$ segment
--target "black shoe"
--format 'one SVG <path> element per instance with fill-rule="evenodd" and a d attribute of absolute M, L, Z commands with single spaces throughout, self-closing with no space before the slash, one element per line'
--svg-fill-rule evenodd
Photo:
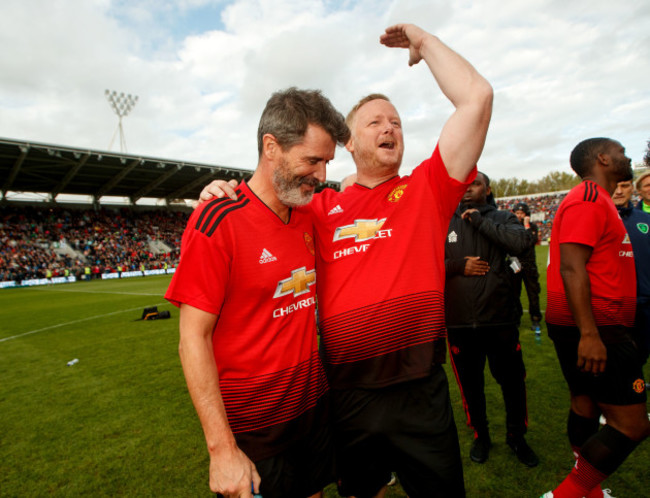
<path fill-rule="evenodd" d="M 484 463 L 488 458 L 491 445 L 491 441 L 489 436 L 478 436 L 473 442 L 470 451 L 470 459 L 477 463 Z"/>
<path fill-rule="evenodd" d="M 507 437 L 506 441 L 520 461 L 525 465 L 529 467 L 536 467 L 539 463 L 539 459 L 535 453 L 530 447 L 522 436 L 518 437 Z"/>

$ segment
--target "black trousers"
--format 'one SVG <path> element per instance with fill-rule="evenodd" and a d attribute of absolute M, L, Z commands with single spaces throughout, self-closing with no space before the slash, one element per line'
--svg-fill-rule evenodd
<path fill-rule="evenodd" d="M 525 286 L 529 304 L 529 313 L 533 321 L 541 321 L 542 317 L 539 301 L 540 288 L 539 279 L 539 273 L 535 263 L 522 263 L 522 270 L 514 276 L 515 282 L 515 293 L 520 311 L 522 310 L 521 304 L 519 300 L 521 293 L 522 279 Z"/>
<path fill-rule="evenodd" d="M 509 325 L 500 327 L 460 328 L 448 328 L 448 335 L 452 364 L 460 388 L 469 425 L 473 428 L 478 436 L 489 434 L 484 387 L 484 374 L 486 358 L 493 377 L 501 387 L 506 411 L 506 425 L 508 436 L 522 436 L 527 431 L 527 412 L 525 378 L 526 373 L 519 338 L 518 326 Z"/>

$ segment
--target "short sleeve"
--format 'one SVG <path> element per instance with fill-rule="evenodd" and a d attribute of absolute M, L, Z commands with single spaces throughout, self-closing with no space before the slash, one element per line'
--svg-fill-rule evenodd
<path fill-rule="evenodd" d="M 164 297 L 177 307 L 184 303 L 213 314 L 219 315 L 227 290 L 232 256 L 226 228 L 222 227 L 209 236 L 195 226 L 199 209 L 191 216 L 182 238 L 180 262 Z"/>
<path fill-rule="evenodd" d="M 575 243 L 585 245 L 593 248 L 601 238 L 605 229 L 606 214 L 603 210 L 600 205 L 589 202 L 577 203 L 567 207 L 564 212 L 558 235 L 558 241 L 560 244 L 569 243 Z"/>

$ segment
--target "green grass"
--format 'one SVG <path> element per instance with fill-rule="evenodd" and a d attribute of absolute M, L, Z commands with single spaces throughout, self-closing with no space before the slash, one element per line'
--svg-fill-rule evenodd
<path fill-rule="evenodd" d="M 0 496 L 167 496 L 171 497 L 212 496 L 207 485 L 208 459 L 201 428 L 187 393 L 178 356 L 178 311 L 162 299 L 170 278 L 165 276 L 111 281 L 96 281 L 45 287 L 0 290 Z M 573 463 L 565 432 L 568 396 L 550 341 L 544 336 L 541 344 L 535 344 L 527 314 L 521 327 L 521 340 L 528 372 L 529 429 L 528 440 L 543 460 L 538 468 L 528 470 L 517 461 L 504 441 L 504 414 L 500 390 L 487 372 L 488 413 L 494 444 L 487 464 L 476 465 L 467 458 L 473 435 L 464 422 L 459 393 L 451 371 L 447 369 L 460 440 L 468 496 L 535 497 L 552 488 L 569 472 Z M 605 484 L 618 498 L 647 496 L 650 483 L 646 464 L 650 459 L 650 445 L 644 443 Z M 138 321 L 144 308 L 155 305 L 172 313 L 172 320 Z M 406 497 L 398 486 L 390 489 L 387 496 Z M 545 266 L 546 248 L 539 248 L 538 260 Z M 338 496 L 332 485 L 325 491 L 328 497 Z M 79 363 L 69 368 L 65 362 L 79 357 Z"/>

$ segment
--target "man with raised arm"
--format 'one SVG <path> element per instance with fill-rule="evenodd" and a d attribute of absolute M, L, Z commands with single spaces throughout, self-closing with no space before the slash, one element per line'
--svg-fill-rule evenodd
<path fill-rule="evenodd" d="M 553 223 L 547 279 L 547 305 L 546 318 L 549 336 L 553 340 L 560 366 L 569 388 L 571 397 L 567 434 L 576 459 L 573 469 L 559 486 L 542 496 L 546 498 L 599 498 L 604 495 L 599 484 L 615 471 L 640 442 L 650 434 L 650 425 L 646 412 L 646 394 L 641 365 L 641 355 L 633 336 L 636 296 L 634 256 L 630 239 L 611 198 L 619 182 L 632 179 L 631 162 L 620 143 L 608 138 L 592 138 L 580 142 L 571 152 L 570 165 L 583 182 L 571 190 L 559 206 Z M 606 417 L 607 423 L 603 428 L 598 427 L 601 414 Z"/>
<path fill-rule="evenodd" d="M 289 89 L 272 95 L 262 115 L 258 131 L 259 162 L 252 178 L 237 189 L 238 200 L 216 199 L 201 205 L 191 216 L 183 236 L 180 263 L 165 297 L 180 307 L 180 356 L 188 388 L 203 428 L 210 457 L 210 489 L 226 497 L 252 497 L 252 488 L 267 498 L 299 498 L 319 494 L 322 487 L 333 481 L 333 452 L 327 413 L 327 380 L 318 352 L 315 319 L 315 266 L 312 220 L 303 206 L 311 200 L 316 185 L 325 180 L 325 165 L 333 158 L 337 143 L 345 144 L 350 134 L 342 116 L 320 92 Z"/>
<path fill-rule="evenodd" d="M 441 363 L 445 362 L 446 340 L 444 317 L 444 245 L 449 222 L 465 190 L 476 174 L 475 166 L 483 148 L 491 115 L 493 91 L 488 82 L 464 59 L 436 37 L 413 25 L 403 24 L 389 27 L 379 40 L 384 46 L 409 49 L 409 66 L 425 60 L 441 90 L 456 108 L 443 127 L 431 157 L 424 160 L 409 176 L 399 177 L 404 145 L 400 116 L 387 97 L 376 93 L 361 99 L 346 118 L 352 135 L 346 146 L 356 163 L 357 181 L 342 192 L 326 189 L 310 203 L 316 237 L 321 350 L 332 392 L 332 407 L 341 495 L 363 498 L 380 494 L 393 469 L 410 497 L 460 497 L 465 495 L 457 432 L 449 397 L 448 382 Z M 209 199 L 210 186 L 201 195 Z M 432 143 L 439 132 L 432 129 Z M 222 183 L 224 192 L 231 193 L 230 188 Z"/>

